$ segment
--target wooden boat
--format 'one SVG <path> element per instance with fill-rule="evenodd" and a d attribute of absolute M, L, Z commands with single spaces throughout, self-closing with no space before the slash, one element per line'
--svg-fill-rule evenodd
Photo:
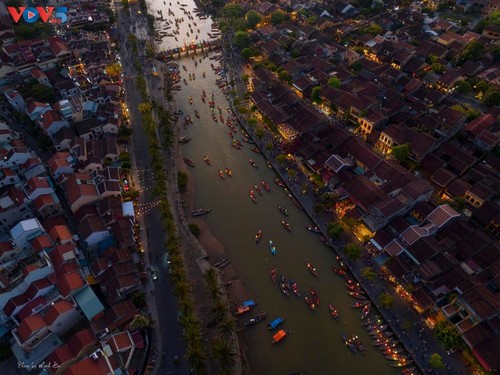
<path fill-rule="evenodd" d="M 265 319 L 268 313 L 262 312 L 261 313 L 250 319 L 246 322 L 245 321 L 245 326 L 251 326 L 256 324 Z"/>
<path fill-rule="evenodd" d="M 365 295 L 358 292 L 348 291 L 345 292 L 354 298 L 361 300 L 365 300 L 368 298 Z"/>
<path fill-rule="evenodd" d="M 224 171 L 227 176 L 232 177 L 232 172 L 229 168 L 225 168 Z"/>
<path fill-rule="evenodd" d="M 253 203 L 257 203 L 257 201 L 255 197 L 255 194 L 253 190 L 250 190 L 249 196 L 251 200 Z"/>
<path fill-rule="evenodd" d="M 304 299 L 308 307 L 313 311 L 315 311 L 316 307 L 316 306 L 312 298 L 308 296 L 305 296 Z"/>
<path fill-rule="evenodd" d="M 355 283 L 351 284 L 346 284 L 346 287 L 350 290 L 354 292 L 358 292 L 359 293 L 364 294 L 363 289 L 362 291 L 361 287 L 359 283 Z"/>
<path fill-rule="evenodd" d="M 353 341 L 356 346 L 356 347 L 361 354 L 366 355 L 366 350 L 364 346 L 360 340 L 358 336 L 354 336 L 353 339 Z"/>
<path fill-rule="evenodd" d="M 290 290 L 285 278 L 285 282 L 281 281 L 279 284 L 279 287 L 282 292 L 286 297 L 290 297 Z"/>
<path fill-rule="evenodd" d="M 257 153 L 262 154 L 262 152 L 257 146 L 253 146 L 250 148 L 253 152 Z"/>
<path fill-rule="evenodd" d="M 402 375 L 417 375 L 416 368 L 414 367 L 408 367 L 410 368 L 406 368 L 402 370 Z"/>
<path fill-rule="evenodd" d="M 297 283 L 291 280 L 289 283 L 291 289 L 294 294 L 299 297 L 301 296 L 300 292 L 298 288 Z"/>
<path fill-rule="evenodd" d="M 194 113 L 197 118 L 200 118 L 199 112 L 196 110 L 194 110 Z"/>
<path fill-rule="evenodd" d="M 275 268 L 273 267 L 270 272 L 270 276 L 273 283 L 276 283 L 277 276 L 277 272 Z"/>
<path fill-rule="evenodd" d="M 281 187 L 285 188 L 286 186 L 284 182 L 278 178 L 277 178 L 274 180 L 275 184 L 276 184 Z"/>
<path fill-rule="evenodd" d="M 310 294 L 312 299 L 315 304 L 315 305 L 319 306 L 320 304 L 320 299 L 317 293 L 314 289 L 310 289 Z"/>
<path fill-rule="evenodd" d="M 286 221 L 282 219 L 281 222 L 281 223 L 283 226 L 287 231 L 291 231 L 292 230 L 290 224 Z"/>
<path fill-rule="evenodd" d="M 253 159 L 249 159 L 249 161 L 250 165 L 254 167 L 254 168 L 258 168 L 258 166 L 254 160 Z"/>
<path fill-rule="evenodd" d="M 356 345 L 354 343 L 351 338 L 349 338 L 345 333 L 341 333 L 341 338 L 345 345 L 347 347 L 355 354 L 357 351 Z"/>
<path fill-rule="evenodd" d="M 339 315 L 337 309 L 331 304 L 328 305 L 330 312 L 331 316 L 338 321 L 339 319 Z"/>
<path fill-rule="evenodd" d="M 317 226 L 305 225 L 305 228 L 309 231 L 316 233 L 321 233 L 320 229 Z"/>
<path fill-rule="evenodd" d="M 280 212 L 284 215 L 287 216 L 289 215 L 287 209 L 282 206 L 278 205 L 277 207 Z"/>
<path fill-rule="evenodd" d="M 373 341 L 372 345 L 375 346 L 385 346 L 389 344 L 390 340 L 386 338 L 377 338 Z"/>
<path fill-rule="evenodd" d="M 380 315 L 372 315 L 374 316 L 367 317 L 362 323 L 363 325 L 367 325 L 375 323 L 377 324 L 381 324 L 383 321 Z"/>
<path fill-rule="evenodd" d="M 208 157 L 206 155 L 205 157 L 204 155 L 203 160 L 207 165 L 211 166 L 211 163 Z"/>
<path fill-rule="evenodd" d="M 313 265 L 313 264 L 309 262 L 307 263 L 306 264 L 307 268 L 311 273 L 313 276 L 318 277 L 318 273 L 316 269 Z"/>
<path fill-rule="evenodd" d="M 245 313 L 249 311 L 255 307 L 256 305 L 256 303 L 252 300 L 247 300 L 242 303 L 242 305 L 238 306 L 236 313 L 236 315 L 240 315 Z"/>
<path fill-rule="evenodd" d="M 262 235 L 262 230 L 258 230 L 258 231 L 255 236 L 255 242 L 258 243 L 260 242 Z"/>
<path fill-rule="evenodd" d="M 287 333 L 287 332 L 283 330 L 279 330 L 274 336 L 273 334 L 273 339 L 272 343 L 274 344 L 279 342 L 283 340 L 286 337 Z"/>
<path fill-rule="evenodd" d="M 366 318 L 369 314 L 371 309 L 371 303 L 367 303 L 363 308 L 361 315 L 361 319 L 362 319 Z"/>
<path fill-rule="evenodd" d="M 334 272 L 341 276 L 346 276 L 347 274 L 347 273 L 344 269 L 340 268 L 339 268 L 332 266 L 331 268 L 333 272 Z"/>
<path fill-rule="evenodd" d="M 272 254 L 272 255 L 276 255 L 277 251 L 276 247 L 271 239 L 269 242 L 269 249 Z"/>
<path fill-rule="evenodd" d="M 211 209 L 198 209 L 191 212 L 191 216 L 197 217 L 195 216 L 201 216 L 209 213 L 210 211 L 211 213 Z"/>
<path fill-rule="evenodd" d="M 223 180 L 225 180 L 225 176 L 223 171 L 221 170 L 219 170 L 218 173 L 219 177 Z"/>
<path fill-rule="evenodd" d="M 368 301 L 361 302 L 363 301 L 357 301 L 352 304 L 351 305 L 352 308 L 360 308 L 364 307 L 367 302 Z"/>
<path fill-rule="evenodd" d="M 194 162 L 189 159 L 184 157 L 183 160 L 185 163 L 186 164 L 191 167 L 195 167 L 195 166 Z"/>
<path fill-rule="evenodd" d="M 394 363 L 390 363 L 390 366 L 395 367 L 403 367 L 413 363 L 414 361 L 410 359 L 409 360 L 403 359 L 405 358 L 400 358 L 400 362 Z M 402 361 L 403 360 L 405 361 Z"/>
<path fill-rule="evenodd" d="M 269 169 L 273 170 L 274 168 L 269 160 L 267 160 L 266 163 Z"/>
<path fill-rule="evenodd" d="M 271 188 L 270 190 L 270 185 L 264 181 L 262 181 L 262 184 L 264 188 L 267 192 L 270 192 Z"/>
<path fill-rule="evenodd" d="M 179 138 L 179 142 L 180 144 L 184 144 L 188 143 L 191 139 L 190 137 L 185 137 L 183 136 Z"/>
<path fill-rule="evenodd" d="M 281 317 L 277 317 L 267 325 L 267 329 L 270 330 L 272 330 L 276 328 L 285 321 L 285 318 Z"/>
<path fill-rule="evenodd" d="M 258 185 L 254 185 L 254 189 L 260 194 L 258 195 L 263 195 L 262 187 L 261 189 Z"/>

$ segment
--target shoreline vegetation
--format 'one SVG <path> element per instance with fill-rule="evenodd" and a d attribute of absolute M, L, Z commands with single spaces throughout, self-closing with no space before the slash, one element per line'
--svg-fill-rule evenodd
<path fill-rule="evenodd" d="M 227 295 L 233 297 L 247 295 L 241 288 L 236 294 L 233 286 L 231 291 L 226 289 L 219 273 L 215 268 L 208 266 L 206 272 L 199 265 L 198 276 L 205 282 L 212 300 L 213 307 L 209 310 L 211 320 L 206 326 L 216 326 L 218 334 L 213 330 L 207 335 L 202 335 L 206 330 L 201 324 L 204 306 L 200 306 L 200 301 L 194 297 L 193 284 L 195 283 L 186 270 L 186 249 L 182 249 L 182 237 L 185 233 L 181 234 L 178 225 L 188 224 L 175 217 L 171 210 L 168 193 L 167 185 L 170 180 L 169 172 L 176 174 L 182 164 L 178 162 L 181 153 L 176 152 L 177 163 L 173 166 L 176 171 L 165 171 L 164 151 L 171 151 L 175 141 L 174 118 L 168 110 L 150 98 L 143 69 L 139 61 L 139 50 L 136 36 L 130 33 L 128 40 L 132 47 L 135 69 L 137 74 L 135 83 L 143 101 L 138 107 L 141 116 L 142 126 L 146 134 L 154 181 L 153 192 L 160 200 L 159 208 L 164 229 L 167 235 L 167 239 L 165 247 L 170 259 L 170 278 L 174 286 L 174 292 L 179 304 L 179 321 L 183 328 L 186 342 L 186 359 L 196 374 L 205 374 L 220 370 L 224 373 L 242 373 L 242 365 L 240 359 L 244 354 L 240 352 L 240 344 L 236 335 L 236 322 L 231 313 Z M 207 250 L 211 258 L 219 258 L 226 253 L 224 247 L 212 234 L 203 220 L 195 219 L 190 221 L 202 228 L 198 244 L 203 247 L 202 254 Z M 194 184 L 188 172 L 188 189 L 182 196 L 187 199 L 189 205 L 188 210 L 192 208 L 194 195 Z M 147 7 L 144 0 L 140 0 L 140 8 L 148 20 Z M 233 281 L 239 275 L 234 270 L 224 269 Z M 164 93 L 167 100 L 173 101 L 167 84 Z M 178 214 L 184 219 L 184 209 L 180 204 Z M 178 195 L 178 186 L 174 184 L 176 192 Z M 210 346 L 210 350 L 205 346 L 207 342 Z M 203 336 L 212 336 L 210 340 Z M 210 358 L 217 363 L 211 363 Z"/>

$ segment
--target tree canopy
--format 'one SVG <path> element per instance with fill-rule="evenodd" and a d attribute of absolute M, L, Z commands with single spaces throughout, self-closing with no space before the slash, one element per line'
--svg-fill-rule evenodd
<path fill-rule="evenodd" d="M 391 309 L 394 303 L 394 298 L 388 294 L 386 293 L 384 293 L 379 296 L 379 302 L 382 307 L 384 308 Z"/>
<path fill-rule="evenodd" d="M 328 80 L 328 84 L 330 87 L 337 88 L 341 88 L 342 84 L 342 82 L 339 78 L 335 77 L 333 77 Z"/>
<path fill-rule="evenodd" d="M 250 39 L 250 35 L 247 32 L 243 31 L 237 31 L 233 39 L 234 45 L 241 50 L 242 50 L 249 47 L 251 43 Z"/>
<path fill-rule="evenodd" d="M 342 234 L 344 231 L 344 230 L 341 224 L 332 221 L 328 224 L 327 229 L 328 235 L 332 238 L 339 238 Z"/>
<path fill-rule="evenodd" d="M 408 159 L 410 149 L 408 144 L 402 144 L 404 145 L 394 146 L 391 152 L 391 154 L 400 164 L 405 163 Z"/>
<path fill-rule="evenodd" d="M 280 10 L 276 10 L 278 11 L 273 12 L 271 16 L 271 23 L 276 26 L 285 22 L 289 19 L 288 15 L 284 12 Z"/>
<path fill-rule="evenodd" d="M 430 355 L 429 360 L 428 362 L 431 367 L 437 369 L 442 369 L 445 367 L 444 364 L 442 357 L 438 354 L 436 353 L 434 353 Z"/>
<path fill-rule="evenodd" d="M 249 10 L 246 14 L 245 18 L 246 18 L 248 28 L 253 29 L 255 29 L 258 23 L 259 24 L 261 22 L 262 18 L 261 14 L 254 10 Z"/>
<path fill-rule="evenodd" d="M 464 343 L 460 335 L 456 329 L 451 323 L 446 320 L 444 320 L 437 323 L 434 328 L 433 332 L 435 337 L 444 345 L 447 350 L 461 349 L 464 348 Z"/>
<path fill-rule="evenodd" d="M 360 258 L 361 254 L 361 249 L 357 245 L 353 243 L 350 243 L 346 245 L 344 249 L 345 254 L 352 260 L 356 260 Z"/>
<path fill-rule="evenodd" d="M 231 3 L 226 5 L 222 8 L 221 13 L 222 17 L 229 18 L 236 18 L 243 17 L 243 11 L 240 5 L 236 3 Z"/>
<path fill-rule="evenodd" d="M 55 89 L 49 86 L 44 85 L 37 82 L 30 86 L 25 90 L 23 90 L 23 94 L 27 95 L 31 95 L 36 101 L 51 103 L 55 102 L 56 98 L 56 93 Z"/>

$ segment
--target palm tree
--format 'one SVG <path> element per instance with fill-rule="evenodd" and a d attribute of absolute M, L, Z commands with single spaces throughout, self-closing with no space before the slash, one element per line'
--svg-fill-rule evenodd
<path fill-rule="evenodd" d="M 232 316 L 228 315 L 221 321 L 221 322 L 218 327 L 223 335 L 228 336 L 230 336 L 235 330 L 236 324 L 235 320 Z"/>
<path fill-rule="evenodd" d="M 220 337 L 217 337 L 212 340 L 211 346 L 211 350 L 212 356 L 220 365 L 224 373 L 230 373 L 229 369 L 234 365 L 236 353 L 234 352 L 232 347 L 229 341 Z"/>
<path fill-rule="evenodd" d="M 217 299 L 214 303 L 214 308 L 213 306 L 212 311 L 215 315 L 214 320 L 219 321 L 223 319 L 227 312 L 228 308 L 227 304 L 221 300 Z"/>
<path fill-rule="evenodd" d="M 200 343 L 199 342 L 195 343 L 188 343 L 186 350 L 186 358 L 191 367 L 193 367 L 198 375 L 203 375 L 207 374 L 207 370 L 205 362 L 207 356 L 206 355 Z"/>

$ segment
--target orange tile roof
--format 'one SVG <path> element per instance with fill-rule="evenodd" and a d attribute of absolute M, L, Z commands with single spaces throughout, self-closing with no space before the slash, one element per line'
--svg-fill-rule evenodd
<path fill-rule="evenodd" d="M 38 252 L 46 248 L 49 248 L 54 244 L 49 236 L 45 233 L 38 236 L 32 240 L 31 244 L 34 250 Z"/>
<path fill-rule="evenodd" d="M 99 367 L 95 361 L 91 358 L 88 357 L 78 362 L 67 369 L 62 375 L 90 375 L 88 374 L 97 375 L 101 375 L 102 373 Z"/>
<path fill-rule="evenodd" d="M 74 309 L 74 307 L 69 301 L 65 300 L 62 300 L 55 303 L 46 311 L 45 316 L 45 321 L 46 321 L 48 325 L 52 325 L 60 315 L 64 313 L 73 309 Z"/>
<path fill-rule="evenodd" d="M 39 210 L 46 206 L 51 205 L 55 203 L 53 198 L 51 194 L 43 194 L 45 195 L 40 195 L 33 201 L 34 205 L 35 208 Z"/>
<path fill-rule="evenodd" d="M 130 338 L 127 332 L 126 331 L 115 334 L 108 341 L 108 342 L 111 346 L 114 352 L 119 352 L 127 350 L 131 348 L 132 347 L 132 343 Z"/>
<path fill-rule="evenodd" d="M 75 354 L 72 351 L 68 344 L 66 344 L 58 348 L 46 359 L 46 363 L 49 363 L 61 365 L 75 358 Z M 57 370 L 57 369 L 53 368 L 55 369 L 51 369 L 52 373 L 54 374 Z"/>
<path fill-rule="evenodd" d="M 59 225 L 52 227 L 51 230 L 50 229 L 49 234 L 53 241 L 57 242 L 58 241 L 65 241 L 72 240 L 73 237 L 71 233 L 66 225 Z"/>
<path fill-rule="evenodd" d="M 23 272 L 24 276 L 26 276 L 30 274 L 33 271 L 40 268 L 39 265 L 35 264 L 31 264 L 29 265 L 28 265 L 23 268 Z"/>
<path fill-rule="evenodd" d="M 57 284 L 57 287 L 62 295 L 65 296 L 69 295 L 73 291 L 77 290 L 84 286 L 84 282 L 82 278 L 79 273 L 80 272 L 74 271 L 76 272 L 67 273 L 61 276 L 60 280 Z"/>
<path fill-rule="evenodd" d="M 46 322 L 40 314 L 36 314 L 26 318 L 21 323 L 18 327 L 18 334 L 24 343 L 33 333 L 46 326 L 47 326 Z"/>
<path fill-rule="evenodd" d="M 74 334 L 72 338 L 67 342 L 73 352 L 77 355 L 82 351 L 82 349 L 88 346 L 93 345 L 98 342 L 94 334 L 90 328 L 86 328 Z"/>

